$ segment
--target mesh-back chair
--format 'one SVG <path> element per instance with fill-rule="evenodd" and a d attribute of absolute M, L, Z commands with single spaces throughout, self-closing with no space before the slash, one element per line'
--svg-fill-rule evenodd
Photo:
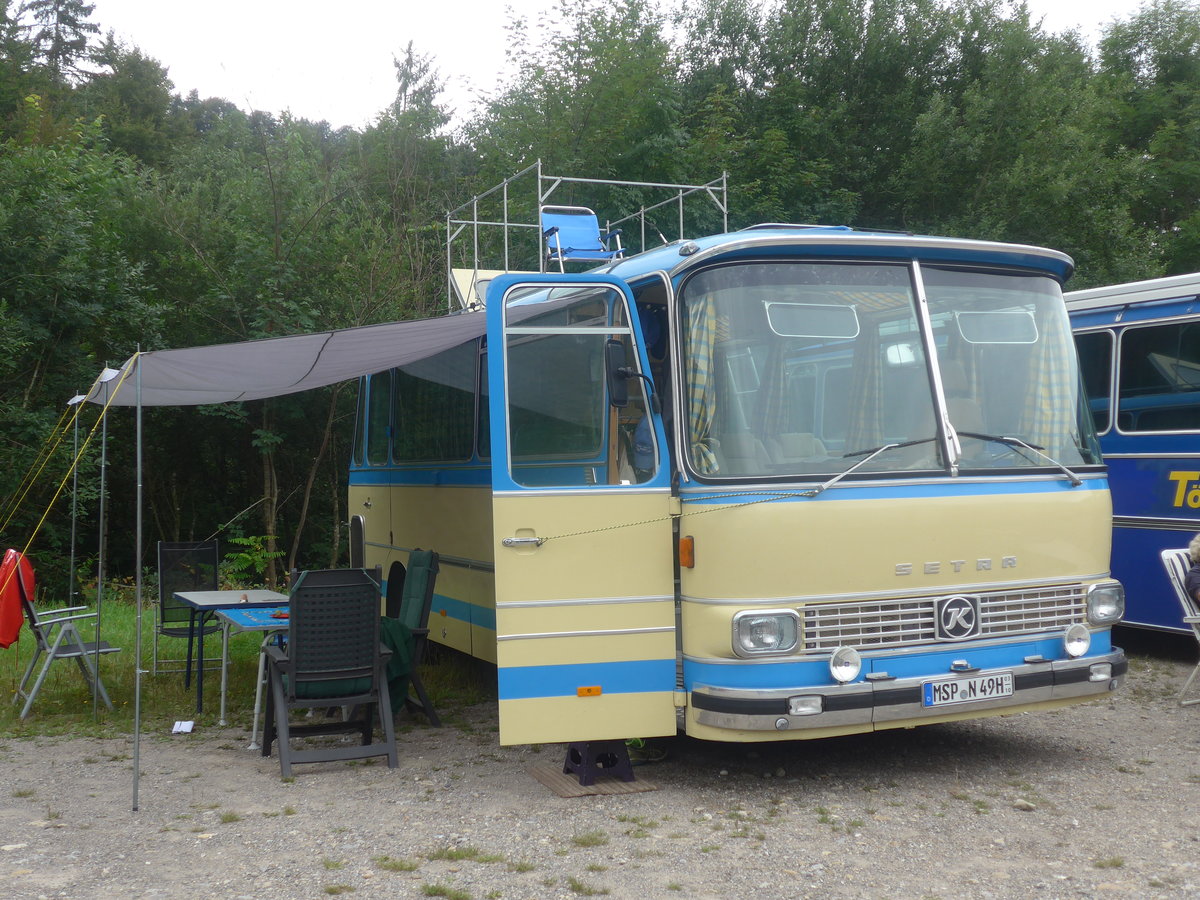
<path fill-rule="evenodd" d="M 81 606 L 38 612 L 34 604 L 35 582 L 32 568 L 25 557 L 17 551 L 9 549 L 0 568 L 0 586 L 7 585 L 5 592 L 15 589 L 35 643 L 33 654 L 14 695 L 13 702 L 26 699 L 19 718 L 27 717 L 53 663 L 59 660 L 74 660 L 90 689 L 93 685 L 97 694 L 109 709 L 113 707 L 98 673 L 98 657 L 121 650 L 103 641 L 84 642 L 76 626 L 77 622 L 96 619 L 97 612 L 88 612 Z M 44 662 L 32 687 L 28 684 L 38 663 L 44 657 Z"/>
<path fill-rule="evenodd" d="M 409 685 L 418 698 L 414 701 L 406 692 L 402 705 L 413 712 L 422 711 L 433 726 L 440 727 L 440 721 L 421 678 L 419 667 L 423 660 L 429 632 L 428 623 L 437 575 L 440 567 L 438 553 L 417 549 L 411 552 L 407 569 L 398 562 L 394 563 L 388 580 L 387 603 L 389 610 L 396 609 L 394 616 L 411 632 L 413 639 Z"/>
<path fill-rule="evenodd" d="M 365 758 L 386 754 L 389 767 L 396 767 L 398 762 L 385 668 L 390 654 L 380 643 L 380 588 L 368 572 L 358 569 L 308 571 L 301 574 L 294 587 L 289 602 L 289 626 L 286 647 L 270 646 L 266 648 L 270 682 L 262 754 L 268 757 L 277 738 L 282 777 L 290 777 L 292 764 Z M 290 724 L 290 712 L 295 709 L 327 709 L 340 706 L 354 708 L 356 716 L 349 719 L 302 725 Z M 292 739 L 346 732 L 361 733 L 361 745 L 314 745 L 298 751 L 291 746 Z M 376 710 L 382 726 L 384 741 L 372 743 Z"/>
<path fill-rule="evenodd" d="M 1186 549 L 1166 549 L 1161 552 L 1161 557 L 1171 583 L 1175 591 L 1183 613 L 1183 621 L 1191 627 L 1200 646 L 1200 605 L 1195 598 L 1187 593 L 1185 580 L 1187 574 L 1192 565 L 1192 561 Z M 1185 706 L 1200 704 L 1200 698 L 1185 699 L 1200 671 L 1200 661 L 1189 675 L 1178 696 L 1178 705 Z"/>
<path fill-rule="evenodd" d="M 186 671 L 186 681 L 190 682 L 193 647 L 199 636 L 200 629 L 193 629 L 192 609 L 173 597 L 176 592 L 218 589 L 219 544 L 216 540 L 183 542 L 159 542 L 157 546 L 159 591 L 156 627 L 153 640 L 152 673 Z M 186 658 L 165 658 L 160 656 L 159 637 L 188 639 Z M 198 662 L 198 666 L 218 667 L 221 661 L 217 656 Z M 203 633 L 207 635 L 219 630 L 220 625 L 214 622 L 204 626 Z"/>

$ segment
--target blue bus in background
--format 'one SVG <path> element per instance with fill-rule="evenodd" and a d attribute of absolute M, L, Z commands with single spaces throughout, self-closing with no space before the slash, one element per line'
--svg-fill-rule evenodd
<path fill-rule="evenodd" d="M 1126 586 L 1125 624 L 1189 633 L 1159 557 L 1161 549 L 1184 547 L 1200 529 L 1200 272 L 1068 293 L 1065 297 L 1079 353 L 1087 397 L 1108 467 L 1114 512 L 1112 574 Z"/>

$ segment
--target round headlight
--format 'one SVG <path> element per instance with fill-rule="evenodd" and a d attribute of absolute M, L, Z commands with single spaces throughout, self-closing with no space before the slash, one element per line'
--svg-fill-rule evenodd
<path fill-rule="evenodd" d="M 1066 653 L 1073 658 L 1079 657 L 1086 653 L 1090 647 L 1091 639 L 1091 633 L 1087 626 L 1077 623 L 1068 628 L 1065 634 L 1064 642 Z"/>
<path fill-rule="evenodd" d="M 858 651 L 850 647 L 840 647 L 835 650 L 830 659 L 829 666 L 832 677 L 838 682 L 843 684 L 852 681 L 859 676 L 862 666 L 861 656 Z"/>
<path fill-rule="evenodd" d="M 1094 585 L 1089 588 L 1087 596 L 1087 614 L 1089 622 L 1096 625 L 1114 624 L 1123 617 L 1125 606 L 1124 590 L 1122 585 L 1118 582 L 1113 581 Z"/>

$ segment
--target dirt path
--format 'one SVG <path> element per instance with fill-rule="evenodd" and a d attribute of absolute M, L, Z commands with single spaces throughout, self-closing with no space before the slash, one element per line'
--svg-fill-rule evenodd
<path fill-rule="evenodd" d="M 292 782 L 281 782 L 277 762 L 246 750 L 246 730 L 142 739 L 139 812 L 133 812 L 129 740 L 0 740 L 0 896 L 16 898 L 311 898 L 346 893 L 358 898 L 564 898 L 1009 897 L 1200 896 L 1200 706 L 1180 710 L 1173 698 L 1192 664 L 1180 659 L 1135 655 L 1129 685 L 1115 697 L 1067 710 L 818 742 L 753 746 L 671 740 L 667 761 L 637 770 L 658 791 L 562 799 L 530 775 L 530 766 L 561 764 L 562 748 L 498 747 L 493 705 L 458 712 L 457 722 L 439 730 L 417 725 L 401 733 L 401 766 L 333 764 L 300 767 Z"/>

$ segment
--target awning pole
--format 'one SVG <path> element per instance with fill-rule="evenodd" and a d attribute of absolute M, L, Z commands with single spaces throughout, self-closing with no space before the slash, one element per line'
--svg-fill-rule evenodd
<path fill-rule="evenodd" d="M 98 514 L 99 526 L 96 601 L 96 632 L 94 638 L 96 642 L 96 652 L 93 662 L 95 676 L 93 682 L 93 719 L 98 718 L 98 687 L 100 679 L 99 662 L 100 623 L 105 583 L 107 555 L 107 524 L 108 505 L 106 501 L 107 481 L 107 420 L 106 411 L 102 409 L 101 434 L 100 493 Z"/>
<path fill-rule="evenodd" d="M 134 643 L 135 687 L 133 753 L 133 812 L 139 809 L 140 735 L 140 712 L 142 664 L 142 592 L 143 498 L 143 417 L 140 346 L 138 346 L 135 377 L 136 395 L 136 489 L 135 564 L 136 568 L 135 583 L 135 639 Z"/>

